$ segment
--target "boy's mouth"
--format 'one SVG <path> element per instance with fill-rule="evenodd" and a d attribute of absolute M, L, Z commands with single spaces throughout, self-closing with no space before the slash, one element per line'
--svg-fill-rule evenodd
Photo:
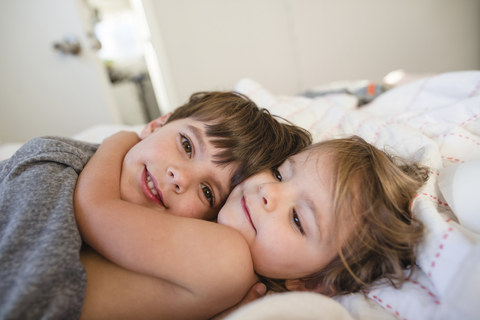
<path fill-rule="evenodd" d="M 146 195 L 147 199 L 156 204 L 166 208 L 165 204 L 164 204 L 162 192 L 158 189 L 158 187 L 157 183 L 155 179 L 148 171 L 146 167 L 142 175 L 142 181 L 141 185 L 144 193 Z"/>
<path fill-rule="evenodd" d="M 256 229 L 251 218 L 248 206 L 246 203 L 245 196 L 243 196 L 241 200 L 241 202 L 242 208 L 247 218 L 247 219 L 250 223 L 255 231 L 256 233 L 257 231 Z"/>

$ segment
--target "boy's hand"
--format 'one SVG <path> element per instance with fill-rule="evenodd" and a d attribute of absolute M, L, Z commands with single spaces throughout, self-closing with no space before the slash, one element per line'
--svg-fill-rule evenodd
<path fill-rule="evenodd" d="M 101 144 L 99 148 L 100 153 L 107 152 L 107 154 L 114 154 L 121 159 L 123 159 L 130 149 L 139 142 L 141 141 L 137 134 L 135 132 L 127 131 L 121 131 L 111 136 L 106 138 Z"/>
<path fill-rule="evenodd" d="M 255 284 L 250 288 L 250 289 L 243 299 L 239 303 L 224 311 L 218 314 L 214 317 L 209 320 L 219 320 L 223 319 L 236 310 L 241 307 L 259 298 L 261 298 L 265 296 L 267 289 L 266 287 L 263 283 L 259 282 Z"/>
<path fill-rule="evenodd" d="M 140 139 L 138 135 L 134 132 L 130 131 L 121 131 L 111 136 L 107 137 L 102 143 L 116 143 L 131 147 L 140 141 Z"/>

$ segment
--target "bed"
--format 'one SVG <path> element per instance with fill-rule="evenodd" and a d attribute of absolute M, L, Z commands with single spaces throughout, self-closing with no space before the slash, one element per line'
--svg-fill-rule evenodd
<path fill-rule="evenodd" d="M 433 75 L 399 86 L 380 95 L 371 102 L 359 108 L 357 99 L 351 95 L 339 93 L 314 98 L 275 95 L 251 79 L 242 79 L 235 89 L 251 98 L 261 107 L 311 131 L 316 141 L 355 134 L 381 149 L 392 151 L 401 156 L 417 160 L 431 168 L 429 181 L 418 193 L 412 203 L 412 213 L 424 222 L 427 230 L 423 241 L 418 250 L 418 268 L 400 290 L 380 281 L 374 289 L 331 299 L 328 304 L 322 296 L 316 303 L 324 307 L 316 310 L 301 307 L 302 302 L 294 299 L 297 293 L 280 294 L 257 301 L 238 310 L 229 319 L 255 318 L 253 310 L 262 315 L 261 319 L 315 319 L 348 318 L 340 310 L 345 308 L 353 319 L 480 319 L 480 310 L 477 305 L 480 300 L 480 205 L 477 200 L 480 192 L 480 71 L 464 71 Z M 285 305 L 299 316 L 286 316 Z M 263 304 L 271 311 L 265 315 Z M 275 313 L 277 306 L 281 311 Z"/>
<path fill-rule="evenodd" d="M 417 160 L 431 168 L 429 181 L 417 194 L 411 205 L 413 213 L 425 223 L 427 231 L 418 253 L 418 268 L 399 290 L 379 280 L 374 289 L 340 297 L 328 298 L 317 294 L 305 292 L 293 292 L 269 295 L 237 310 L 229 316 L 229 320 L 248 319 L 480 319 L 480 309 L 476 306 L 480 299 L 480 205 L 477 200 L 480 188 L 480 71 L 465 71 L 433 75 L 390 89 L 370 102 L 360 107 L 358 98 L 347 93 L 338 92 L 313 98 L 302 96 L 275 95 L 252 79 L 241 79 L 234 89 L 248 96 L 261 107 L 311 131 L 315 141 L 357 134 L 377 147 L 391 151 L 401 156 Z M 141 131 L 142 126 L 103 125 L 91 128 L 74 136 L 75 139 L 96 143 L 119 130 Z M 2 145 L 0 149 L 0 160 L 7 158 L 21 145 Z"/>

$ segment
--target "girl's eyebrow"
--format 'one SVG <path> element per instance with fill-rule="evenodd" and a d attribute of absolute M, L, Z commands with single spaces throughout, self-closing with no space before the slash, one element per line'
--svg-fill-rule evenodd
<path fill-rule="evenodd" d="M 308 209 L 309 214 L 313 220 L 314 224 L 307 224 L 306 228 L 311 235 L 319 235 L 320 238 L 322 238 L 323 232 L 323 224 L 319 218 L 319 212 L 314 201 L 306 193 L 302 200 Z M 291 175 L 292 177 L 297 171 L 297 164 L 295 160 L 291 157 L 285 161 L 289 163 Z M 310 227 L 315 225 L 317 229 Z"/>
<path fill-rule="evenodd" d="M 291 157 L 284 161 L 288 163 L 288 167 L 290 171 L 290 177 L 294 176 L 296 172 L 296 161 Z"/>
<path fill-rule="evenodd" d="M 322 234 L 321 229 L 322 231 L 322 225 L 320 221 L 320 219 L 318 219 L 318 214 L 317 209 L 315 204 L 311 199 L 306 197 L 302 200 L 308 209 L 306 215 L 310 216 L 309 222 L 313 220 L 314 223 L 307 223 L 306 229 L 307 229 L 312 236 L 320 235 L 320 239 Z M 312 227 L 316 225 L 316 228 Z"/>
<path fill-rule="evenodd" d="M 305 201 L 307 205 L 311 211 L 314 216 L 314 217 L 316 221 L 316 217 L 317 209 L 315 203 L 309 198 L 306 198 Z"/>

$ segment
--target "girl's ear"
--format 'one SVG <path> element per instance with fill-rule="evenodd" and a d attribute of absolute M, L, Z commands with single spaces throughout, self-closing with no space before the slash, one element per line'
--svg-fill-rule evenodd
<path fill-rule="evenodd" d="M 305 285 L 305 281 L 304 281 L 300 279 L 288 279 L 286 280 L 285 281 L 285 287 L 290 291 L 312 291 L 308 289 L 307 289 Z"/>
<path fill-rule="evenodd" d="M 331 297 L 335 295 L 335 291 L 332 285 L 329 289 L 330 290 L 324 290 L 319 282 L 315 284 L 312 283 L 312 281 L 308 281 L 300 279 L 293 279 L 295 280 L 289 279 L 291 280 L 285 280 L 285 287 L 290 291 L 306 291 L 319 293 L 327 296 Z"/>
<path fill-rule="evenodd" d="M 141 131 L 140 135 L 140 139 L 144 139 L 147 137 L 157 129 L 163 126 L 168 120 L 172 114 L 172 112 L 170 112 L 154 120 L 147 124 L 145 128 Z"/>

